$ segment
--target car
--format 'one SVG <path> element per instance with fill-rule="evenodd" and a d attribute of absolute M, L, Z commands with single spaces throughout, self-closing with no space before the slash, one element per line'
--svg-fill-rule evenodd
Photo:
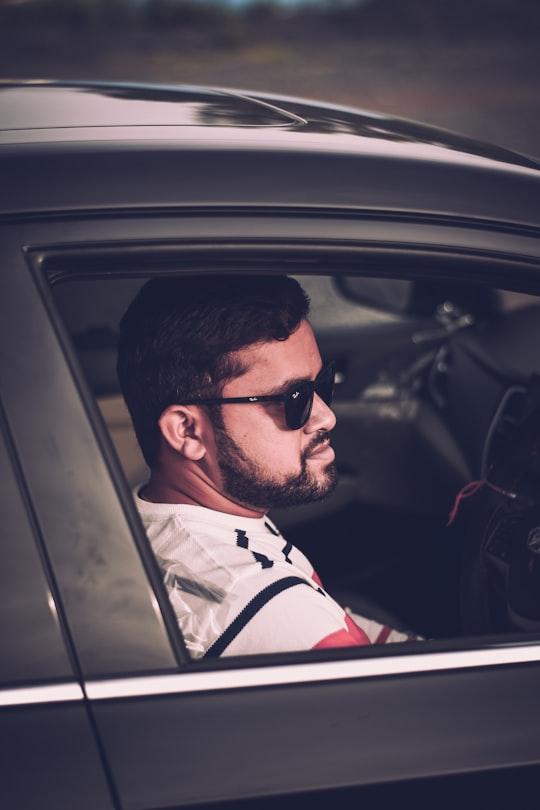
<path fill-rule="evenodd" d="M 3 619 L 0 670 L 1 803 L 5 808 L 152 810 L 186 807 L 292 807 L 305 800 L 316 806 L 357 807 L 362 802 L 460 800 L 477 790 L 500 799 L 540 785 L 540 596 L 539 585 L 540 165 L 535 159 L 439 130 L 378 114 L 267 94 L 199 87 L 50 81 L 5 82 L 0 85 L 1 379 L 0 599 Z M 325 501 L 272 514 L 285 535 L 312 559 L 329 591 L 350 607 L 372 603 L 423 638 L 417 642 L 191 661 L 131 495 L 147 473 L 119 390 L 115 369 L 119 318 L 143 282 L 158 275 L 225 273 L 288 274 L 298 278 L 312 299 L 312 321 L 323 357 L 337 363 L 334 434 L 340 483 Z"/>

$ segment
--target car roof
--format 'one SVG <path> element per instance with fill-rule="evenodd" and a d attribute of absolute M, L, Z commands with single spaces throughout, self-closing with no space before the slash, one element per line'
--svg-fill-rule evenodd
<path fill-rule="evenodd" d="M 484 198 L 485 207 L 471 206 L 470 215 L 508 219 L 507 209 L 513 222 L 536 223 L 537 198 L 529 185 L 538 186 L 540 164 L 531 158 L 418 123 L 364 111 L 260 93 L 198 87 L 50 81 L 0 82 L 0 149 L 4 193 L 0 195 L 0 213 L 175 204 L 214 205 L 301 205 L 391 208 L 391 193 L 398 210 L 412 205 L 416 210 L 462 214 L 457 198 Z M 501 172 L 504 176 L 506 203 L 493 206 Z"/>
<path fill-rule="evenodd" d="M 76 139 L 78 130 L 91 129 L 97 138 L 98 130 L 116 128 L 133 129 L 133 137 L 143 137 L 142 129 L 160 127 L 198 127 L 210 130 L 217 127 L 232 130 L 282 130 L 324 135 L 348 135 L 393 143 L 422 143 L 531 167 L 540 165 L 533 159 L 493 145 L 478 142 L 456 134 L 426 125 L 368 111 L 312 102 L 297 98 L 221 88 L 78 82 L 59 82 L 43 80 L 17 82 L 0 81 L 0 143 L 21 142 L 26 134 L 39 132 L 40 140 L 51 141 Z"/>
<path fill-rule="evenodd" d="M 180 88 L 151 86 L 76 83 L 28 82 L 20 84 L 0 84 L 0 130 L 4 132 L 20 130 L 50 130 L 49 138 L 53 140 L 60 134 L 54 130 L 67 130 L 79 128 L 162 126 L 249 127 L 293 126 L 301 121 L 294 116 L 266 104 L 223 91 L 185 86 Z"/>

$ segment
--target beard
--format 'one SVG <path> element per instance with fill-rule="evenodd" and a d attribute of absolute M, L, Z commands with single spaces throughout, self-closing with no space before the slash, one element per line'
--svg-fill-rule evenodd
<path fill-rule="evenodd" d="M 317 474 L 310 472 L 307 459 L 313 450 L 328 439 L 329 433 L 318 434 L 302 453 L 300 472 L 282 479 L 265 469 L 254 459 L 250 459 L 220 425 L 215 425 L 215 438 L 217 450 L 217 458 L 222 476 L 225 493 L 238 503 L 265 511 L 272 508 L 296 506 L 322 500 L 334 490 L 338 477 L 335 462 L 330 462 L 326 468 Z"/>

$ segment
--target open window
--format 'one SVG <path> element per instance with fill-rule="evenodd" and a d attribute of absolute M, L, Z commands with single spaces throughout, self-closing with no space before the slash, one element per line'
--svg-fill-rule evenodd
<path fill-rule="evenodd" d="M 469 482 L 486 476 L 486 460 L 509 420 L 520 414 L 512 393 L 526 388 L 531 377 L 540 372 L 532 347 L 531 331 L 538 331 L 538 299 L 478 286 L 405 278 L 399 280 L 352 275 L 351 266 L 332 262 L 317 266 L 317 274 L 304 274 L 303 262 L 296 257 L 285 269 L 300 280 L 311 298 L 311 319 L 324 360 L 335 360 L 337 367 L 334 407 L 338 419 L 333 438 L 340 477 L 336 491 L 323 502 L 272 512 L 272 517 L 288 539 L 310 557 L 328 590 L 340 601 L 361 613 L 363 605 L 373 605 L 429 640 L 456 637 L 472 627 L 480 632 L 521 630 L 509 621 L 470 618 L 475 606 L 463 594 L 463 559 L 467 552 L 467 532 L 446 527 L 457 495 Z M 204 267 L 169 258 L 166 262 L 145 256 L 144 262 L 120 261 L 112 273 L 109 258 L 84 263 L 84 273 L 63 257 L 61 272 L 56 271 L 52 293 L 89 388 L 98 404 L 129 488 L 143 484 L 148 474 L 116 378 L 116 348 L 118 321 L 141 285 L 155 273 L 206 272 Z M 265 272 L 283 272 L 283 264 L 265 264 Z M 246 261 L 239 262 L 239 272 L 254 271 Z"/>

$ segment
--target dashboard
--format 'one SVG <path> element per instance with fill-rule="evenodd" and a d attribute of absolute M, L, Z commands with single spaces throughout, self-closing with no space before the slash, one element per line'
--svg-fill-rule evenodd
<path fill-rule="evenodd" d="M 534 397 L 535 379 L 540 376 L 540 305 L 498 314 L 488 321 L 456 333 L 440 348 L 432 368 L 429 381 L 431 395 L 443 413 L 450 429 L 466 458 L 475 477 L 485 479 L 501 448 L 528 406 L 527 401 Z"/>

